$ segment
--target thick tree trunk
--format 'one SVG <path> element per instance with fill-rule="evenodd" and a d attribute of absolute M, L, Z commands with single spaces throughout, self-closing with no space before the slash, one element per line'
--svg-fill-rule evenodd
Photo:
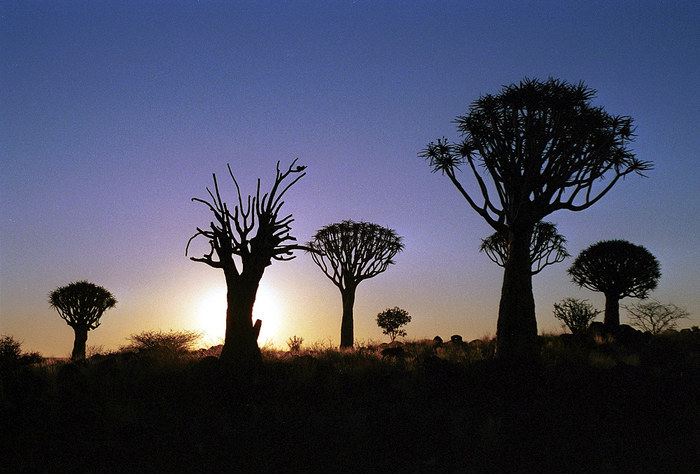
<path fill-rule="evenodd" d="M 254 326 L 252 319 L 253 306 L 256 298 L 259 280 L 246 282 L 239 278 L 235 283 L 227 281 L 228 288 L 227 297 L 228 306 L 227 311 L 225 340 L 220 357 L 221 361 L 244 370 L 257 369 L 262 363 L 261 353 L 257 342 L 261 322 L 257 321 Z"/>
<path fill-rule="evenodd" d="M 341 327 L 341 335 L 340 348 L 352 348 L 354 345 L 354 329 L 353 316 L 356 287 L 347 287 L 341 291 L 343 309 Z"/>
<path fill-rule="evenodd" d="M 615 294 L 606 294 L 604 318 L 604 324 L 606 328 L 613 330 L 619 328 L 620 324 L 619 307 L 619 296 Z"/>
<path fill-rule="evenodd" d="M 86 345 L 88 334 L 87 328 L 73 327 L 75 335 L 73 349 L 71 357 L 71 361 L 76 361 L 85 359 L 86 355 Z"/>
<path fill-rule="evenodd" d="M 537 357 L 538 352 L 537 343 L 537 326 L 535 314 L 535 306 L 533 293 L 530 254 L 530 231 L 513 232 L 509 237 L 509 255 L 505 264 L 504 275 L 497 328 L 497 357 L 504 360 L 521 361 L 531 360 Z"/>

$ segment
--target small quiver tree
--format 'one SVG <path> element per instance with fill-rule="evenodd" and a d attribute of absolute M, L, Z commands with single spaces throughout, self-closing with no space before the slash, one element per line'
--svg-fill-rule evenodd
<path fill-rule="evenodd" d="M 668 330 L 672 330 L 676 329 L 679 320 L 688 318 L 689 313 L 686 309 L 678 307 L 674 304 L 664 304 L 654 300 L 639 302 L 629 306 L 625 306 L 631 325 L 643 331 L 656 335 Z"/>
<path fill-rule="evenodd" d="M 49 294 L 49 305 L 57 310 L 60 316 L 74 330 L 75 336 L 71 360 L 75 361 L 85 359 L 86 346 L 88 331 L 95 329 L 101 324 L 100 319 L 106 310 L 115 306 L 117 301 L 109 291 L 102 287 L 86 281 L 78 281 L 56 289 Z"/>
<path fill-rule="evenodd" d="M 216 176 L 213 174 L 214 190 L 207 189 L 209 200 L 197 198 L 191 200 L 205 204 L 215 217 L 208 228 L 197 228 L 197 232 L 189 239 L 185 254 L 187 255 L 192 240 L 200 236 L 208 240 L 210 251 L 201 257 L 190 257 L 190 259 L 223 270 L 227 287 L 227 306 L 225 339 L 220 358 L 225 363 L 235 365 L 244 370 L 257 368 L 262 362 L 261 352 L 257 343 L 262 321 L 252 322 L 252 314 L 259 284 L 265 269 L 273 260 L 284 261 L 294 258 L 293 250 L 306 248 L 293 243 L 297 240 L 291 234 L 292 214 L 280 215 L 284 193 L 305 175 L 306 166 L 295 166 L 295 159 L 286 171 L 281 171 L 278 161 L 275 180 L 270 191 L 261 195 L 259 178 L 255 196 L 248 195 L 246 202 L 242 198 L 240 188 L 229 165 L 228 170 L 237 192 L 237 202 L 232 211 L 221 197 Z"/>
<path fill-rule="evenodd" d="M 444 138 L 431 143 L 419 154 L 428 160 L 433 172 L 445 174 L 467 202 L 493 229 L 507 240 L 509 250 L 505 261 L 497 328 L 497 354 L 499 358 L 519 361 L 537 356 L 537 328 L 532 282 L 532 265 L 530 247 L 535 225 L 548 215 L 560 210 L 581 211 L 595 204 L 622 178 L 631 173 L 641 173 L 651 168 L 651 163 L 637 159 L 628 146 L 634 135 L 631 117 L 610 115 L 603 108 L 590 103 L 596 92 L 581 83 L 573 84 L 551 78 L 545 81 L 529 79 L 505 87 L 496 95 L 486 94 L 471 104 L 468 114 L 454 120 L 463 139 L 453 144 Z M 471 182 L 465 186 L 458 177 L 464 167 Z"/>
<path fill-rule="evenodd" d="M 585 332 L 588 328 L 590 324 L 600 312 L 585 300 L 581 300 L 574 298 L 564 298 L 560 303 L 554 303 L 554 314 L 555 318 L 561 321 L 563 325 L 569 329 L 572 334 L 580 334 Z"/>
<path fill-rule="evenodd" d="M 389 265 L 394 263 L 393 259 L 403 248 L 402 238 L 393 230 L 371 223 L 347 220 L 321 228 L 314 236 L 312 241 L 307 244 L 313 260 L 326 275 L 340 290 L 342 299 L 341 348 L 352 348 L 354 343 L 354 333 L 353 312 L 356 290 L 360 282 L 373 277 L 385 271 Z"/>
<path fill-rule="evenodd" d="M 605 303 L 604 324 L 609 329 L 616 329 L 620 326 L 619 307 L 619 300 L 626 297 L 639 298 L 646 298 L 649 292 L 656 288 L 658 280 L 661 275 L 659 262 L 646 248 L 640 245 L 636 245 L 624 240 L 610 240 L 596 243 L 585 249 L 579 254 L 568 271 L 574 283 L 593 291 L 602 292 L 605 296 Z"/>
<path fill-rule="evenodd" d="M 562 235 L 557 232 L 556 224 L 542 221 L 535 224 L 530 241 L 530 266 L 532 275 L 536 275 L 546 266 L 561 262 L 570 255 L 565 248 L 566 240 Z M 482 240 L 479 250 L 487 255 L 491 261 L 504 268 L 508 258 L 509 246 L 507 236 L 497 232 Z"/>
<path fill-rule="evenodd" d="M 388 335 L 393 343 L 397 337 L 405 337 L 407 333 L 401 327 L 406 325 L 411 321 L 411 317 L 407 311 L 398 307 L 394 307 L 383 311 L 377 315 L 377 325 L 383 330 L 383 334 Z"/>

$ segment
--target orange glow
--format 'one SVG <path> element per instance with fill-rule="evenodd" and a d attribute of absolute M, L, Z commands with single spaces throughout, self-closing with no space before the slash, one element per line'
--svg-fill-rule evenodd
<path fill-rule="evenodd" d="M 226 288 L 217 286 L 203 291 L 195 310 L 195 318 L 197 329 L 204 333 L 201 343 L 205 346 L 209 346 L 223 343 L 225 335 L 227 305 L 226 300 Z M 261 331 L 258 342 L 261 346 L 270 341 L 275 341 L 279 329 L 281 309 L 274 296 L 274 292 L 261 284 L 258 291 L 253 313 L 253 319 L 262 319 Z"/>

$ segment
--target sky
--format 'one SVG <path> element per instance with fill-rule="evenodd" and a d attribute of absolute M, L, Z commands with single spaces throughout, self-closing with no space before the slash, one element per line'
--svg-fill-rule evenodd
<path fill-rule="evenodd" d="M 264 189 L 273 183 L 276 163 L 307 165 L 307 175 L 287 193 L 283 210 L 294 215 L 291 234 L 304 244 L 322 226 L 348 219 L 370 221 L 396 230 L 406 245 L 386 272 L 359 285 L 355 307 L 355 338 L 360 343 L 389 340 L 376 325 L 376 314 L 398 305 L 414 318 L 406 328 L 410 340 L 460 334 L 466 340 L 495 335 L 503 271 L 477 250 L 482 239 L 493 233 L 444 175 L 434 174 L 418 153 L 436 138 L 459 139 L 453 120 L 481 96 L 528 77 L 582 82 L 599 92 L 593 101 L 610 113 L 634 117 L 637 137 L 632 147 L 638 158 L 655 163 L 646 178 L 630 175 L 594 206 L 582 212 L 557 212 L 546 219 L 556 223 L 572 256 L 599 240 L 624 239 L 647 248 L 660 261 L 662 276 L 651 297 L 687 308 L 691 316 L 680 327 L 700 324 L 699 172 L 700 74 L 700 5 L 691 1 L 305 1 L 268 2 L 180 1 L 2 1 L 0 7 L 0 332 L 21 341 L 23 349 L 61 358 L 70 355 L 74 333 L 48 304 L 48 292 L 77 280 L 87 280 L 111 290 L 119 302 L 89 335 L 88 350 L 114 350 L 128 343 L 128 336 L 147 330 L 191 329 L 205 332 L 204 344 L 221 343 L 225 324 L 225 286 L 223 272 L 185 257 L 185 246 L 197 226 L 207 226 L 213 216 L 191 197 L 204 198 L 216 172 L 225 201 L 236 197 L 225 166 L 229 163 L 245 194 L 254 192 L 258 177 Z M 259 342 L 285 349 L 289 337 L 337 345 L 340 337 L 341 294 L 307 255 L 299 252 L 293 261 L 272 263 L 262 278 L 254 315 L 263 321 Z M 534 275 L 533 282 L 539 332 L 561 332 L 552 304 L 566 297 L 586 299 L 602 311 L 603 295 L 573 285 L 566 272 L 574 257 Z"/>

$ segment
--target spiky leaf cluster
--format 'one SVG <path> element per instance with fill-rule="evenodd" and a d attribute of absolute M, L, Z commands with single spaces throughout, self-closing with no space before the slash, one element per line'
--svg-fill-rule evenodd
<path fill-rule="evenodd" d="M 574 282 L 582 287 L 620 298 L 628 297 L 641 298 L 646 298 L 649 292 L 656 288 L 658 280 L 661 275 L 659 262 L 646 248 L 640 245 L 636 245 L 624 240 L 609 240 L 596 243 L 585 249 L 578 255 L 568 272 Z"/>
<path fill-rule="evenodd" d="M 460 142 L 451 143 L 445 138 L 430 143 L 419 155 L 428 160 L 433 172 L 446 174 L 471 206 L 498 232 L 515 226 L 531 226 L 549 214 L 561 209 L 579 211 L 592 205 L 611 189 L 619 179 L 627 174 L 651 169 L 651 163 L 636 159 L 628 146 L 634 135 L 632 119 L 626 116 L 615 116 L 590 103 L 596 92 L 581 83 L 573 84 L 551 78 L 546 81 L 528 79 L 506 87 L 497 95 L 487 94 L 473 102 L 467 115 L 457 117 L 455 121 L 463 138 Z M 457 172 L 463 167 L 469 168 L 482 197 L 478 197 L 457 179 Z"/>
<path fill-rule="evenodd" d="M 363 280 L 373 277 L 386 270 L 389 265 L 394 263 L 393 259 L 403 248 L 402 238 L 393 230 L 373 223 L 346 220 L 321 228 L 307 245 L 313 260 L 340 289 L 356 286 Z"/>
<path fill-rule="evenodd" d="M 534 275 L 538 273 L 545 267 L 562 261 L 566 258 L 570 256 L 565 247 L 566 239 L 562 235 L 558 233 L 555 224 L 541 221 L 535 224 L 531 237 L 530 246 L 531 273 Z M 502 233 L 497 232 L 482 240 L 479 250 L 487 254 L 490 260 L 503 268 L 508 258 L 509 247 L 507 237 Z"/>
<path fill-rule="evenodd" d="M 115 306 L 117 301 L 109 291 L 102 287 L 84 280 L 71 283 L 65 286 L 57 288 L 49 294 L 49 305 L 57 310 L 62 319 L 66 321 L 68 325 L 74 328 L 89 330 L 97 328 L 100 324 L 100 318 L 106 310 Z"/>

